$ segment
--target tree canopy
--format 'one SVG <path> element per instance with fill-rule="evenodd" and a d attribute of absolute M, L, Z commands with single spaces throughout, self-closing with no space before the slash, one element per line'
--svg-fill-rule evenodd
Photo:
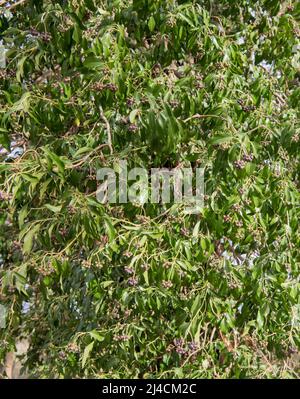
<path fill-rule="evenodd" d="M 189 0 L 98 0 L 43 1 L 28 0 L 17 4 L 0 1 L 0 32 L 7 65 L 0 70 L 0 279 L 0 304 L 7 308 L 6 327 L 0 330 L 0 363 L 22 335 L 30 341 L 25 365 L 31 377 L 162 378 L 204 378 L 299 377 L 299 354 L 300 179 L 299 148 L 300 126 L 300 2 L 294 1 L 260 0 L 223 1 Z M 204 167 L 205 173 L 205 204 L 199 215 L 187 215 L 179 204 L 100 204 L 96 197 L 96 170 L 109 166 L 117 172 L 120 159 L 144 168 Z"/>

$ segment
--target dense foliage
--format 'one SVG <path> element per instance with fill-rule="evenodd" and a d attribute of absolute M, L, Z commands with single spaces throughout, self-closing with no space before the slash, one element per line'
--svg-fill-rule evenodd
<path fill-rule="evenodd" d="M 188 377 L 208 378 L 281 377 L 295 378 L 299 370 L 299 354 L 300 178 L 299 149 L 300 125 L 300 3 L 295 1 L 259 0 L 224 1 L 188 0 L 112 0 L 28 1 L 10 9 L 2 8 L 0 18 L 1 39 L 6 50 L 6 68 L 0 70 L 0 168 L 1 172 L 0 237 L 0 303 L 8 309 L 6 328 L 1 329 L 0 362 L 23 335 L 31 340 L 26 362 L 30 377 L 137 377 L 141 378 Z M 205 206 L 200 215 L 186 215 L 180 205 L 143 204 L 103 205 L 96 200 L 96 170 L 101 167 L 112 167 L 118 172 L 118 160 L 127 160 L 129 166 L 156 167 L 201 166 L 205 168 Z"/>

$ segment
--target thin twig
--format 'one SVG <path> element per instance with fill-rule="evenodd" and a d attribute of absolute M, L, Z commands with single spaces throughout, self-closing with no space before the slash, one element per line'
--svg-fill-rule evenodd
<path fill-rule="evenodd" d="M 89 153 L 79 161 L 77 163 L 69 165 L 66 166 L 67 169 L 70 169 L 75 168 L 81 165 L 93 154 L 97 151 L 106 146 L 108 146 L 110 145 L 105 143 L 100 145 Z"/>
<path fill-rule="evenodd" d="M 99 109 L 101 118 L 104 122 L 106 126 L 107 134 L 107 143 L 110 149 L 111 154 L 113 154 L 112 139 L 111 129 L 108 121 L 104 114 L 102 107 L 100 105 Z"/>
<path fill-rule="evenodd" d="M 196 119 L 214 118 L 217 118 L 222 120 L 230 124 L 236 134 L 237 132 L 237 131 L 231 121 L 230 121 L 224 117 L 220 115 L 201 114 L 200 114 L 196 114 L 184 120 L 183 119 L 183 123 L 186 123 L 191 120 Z"/>
<path fill-rule="evenodd" d="M 227 119 L 219 115 L 213 115 L 201 114 L 203 115 L 199 114 L 196 114 L 182 121 L 185 123 L 186 123 L 191 120 L 194 119 L 200 119 L 209 118 L 213 117 L 223 119 L 221 120 L 227 121 Z"/>
<path fill-rule="evenodd" d="M 200 348 L 191 353 L 181 365 L 181 369 L 182 368 L 189 362 L 191 358 L 203 350 L 204 349 Z"/>

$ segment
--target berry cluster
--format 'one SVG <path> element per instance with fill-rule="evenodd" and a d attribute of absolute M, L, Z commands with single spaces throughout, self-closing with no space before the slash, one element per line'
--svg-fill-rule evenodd
<path fill-rule="evenodd" d="M 0 69 L 0 79 L 6 79 L 10 78 L 15 77 L 15 71 L 11 70 L 4 69 Z"/>
<path fill-rule="evenodd" d="M 173 108 L 177 108 L 179 105 L 179 101 L 175 100 L 171 100 L 170 102 L 170 106 Z"/>
<path fill-rule="evenodd" d="M 203 79 L 203 75 L 199 73 L 200 74 L 196 74 L 195 78 L 196 80 L 195 84 L 195 88 L 199 90 L 203 89 L 205 85 L 204 86 Z"/>
<path fill-rule="evenodd" d="M 82 266 L 87 269 L 90 269 L 92 265 L 91 261 L 87 260 L 83 260 L 82 262 Z"/>
<path fill-rule="evenodd" d="M 224 215 L 223 218 L 224 222 L 230 222 L 231 220 L 231 216 L 227 215 Z"/>
<path fill-rule="evenodd" d="M 73 26 L 73 22 L 70 17 L 66 16 L 63 16 L 63 20 L 58 29 L 61 33 L 65 33 L 66 32 Z"/>
<path fill-rule="evenodd" d="M 133 106 L 135 104 L 135 100 L 132 98 L 128 98 L 126 101 L 126 105 L 129 107 Z"/>
<path fill-rule="evenodd" d="M 250 112 L 255 110 L 257 108 L 254 106 L 243 106 L 242 109 L 244 112 Z"/>
<path fill-rule="evenodd" d="M 246 162 L 243 160 L 238 160 L 234 162 L 234 165 L 236 169 L 243 169 L 245 166 Z"/>
<path fill-rule="evenodd" d="M 172 263 L 167 261 L 165 263 L 164 261 L 163 268 L 165 269 L 169 269 L 171 267 Z"/>
<path fill-rule="evenodd" d="M 118 88 L 115 84 L 111 83 L 103 84 L 105 83 L 95 82 L 91 87 L 92 90 L 98 91 L 100 92 L 104 90 L 108 90 L 112 92 L 116 92 L 118 89 Z"/>
<path fill-rule="evenodd" d="M 242 208 L 240 204 L 234 204 L 232 207 L 234 211 L 239 212 Z"/>
<path fill-rule="evenodd" d="M 4 200 L 5 201 L 9 199 L 10 197 L 10 195 L 2 191 L 0 191 L 0 200 Z"/>
<path fill-rule="evenodd" d="M 65 238 L 66 237 L 68 233 L 68 229 L 66 228 L 63 228 L 59 229 L 59 234 L 60 232 L 61 236 Z"/>
<path fill-rule="evenodd" d="M 246 154 L 243 156 L 243 160 L 247 162 L 252 162 L 253 160 L 253 155 L 251 154 Z"/>
<path fill-rule="evenodd" d="M 55 270 L 52 265 L 51 263 L 47 263 L 49 264 L 40 265 L 42 266 L 38 267 L 38 272 L 43 276 L 48 276 L 52 274 Z"/>
<path fill-rule="evenodd" d="M 138 279 L 133 277 L 131 278 L 129 278 L 127 282 L 129 286 L 134 287 L 138 285 Z"/>
<path fill-rule="evenodd" d="M 239 169 L 243 169 L 246 165 L 247 162 L 252 162 L 254 158 L 252 154 L 244 154 L 242 159 L 238 160 L 237 159 L 234 163 L 235 168 Z"/>
<path fill-rule="evenodd" d="M 173 345 L 170 345 L 167 350 L 167 352 L 169 352 L 173 349 L 180 355 L 188 356 L 192 354 L 196 351 L 197 351 L 199 347 L 198 347 L 197 343 L 193 341 L 189 342 L 187 342 L 182 338 L 177 338 L 173 340 Z"/>
<path fill-rule="evenodd" d="M 169 281 L 163 280 L 162 282 L 162 286 L 167 289 L 170 288 L 172 288 L 173 284 L 172 282 L 168 280 Z"/>
<path fill-rule="evenodd" d="M 135 124 L 130 124 L 128 127 L 128 131 L 132 132 L 136 132 L 138 130 L 138 126 Z"/>
<path fill-rule="evenodd" d="M 238 99 L 237 102 L 241 107 L 244 112 L 250 112 L 255 110 L 256 108 L 256 106 L 252 105 L 245 105 L 245 103 L 243 99 Z"/>
<path fill-rule="evenodd" d="M 229 67 L 229 64 L 227 62 L 221 61 L 223 62 L 216 62 L 215 64 L 215 68 L 219 70 L 221 70 L 225 69 Z"/>
<path fill-rule="evenodd" d="M 129 267 L 125 267 L 124 269 L 126 273 L 130 275 L 134 274 L 134 272 L 133 268 Z"/>
<path fill-rule="evenodd" d="M 40 32 L 35 29 L 36 28 L 31 28 L 29 31 L 29 33 L 31 36 L 40 38 L 45 42 L 50 42 L 51 38 L 52 38 L 51 34 L 43 32 Z"/>
<path fill-rule="evenodd" d="M 124 116 L 122 116 L 119 121 L 120 124 L 126 125 L 130 123 L 129 118 Z"/>
<path fill-rule="evenodd" d="M 58 354 L 59 359 L 62 360 L 66 360 L 67 356 L 66 352 L 64 351 L 60 351 Z"/>
<path fill-rule="evenodd" d="M 117 335 L 114 337 L 114 341 L 120 342 L 124 342 L 129 340 L 130 337 L 127 335 Z"/>
<path fill-rule="evenodd" d="M 75 353 L 80 353 L 80 349 L 78 345 L 75 343 L 69 343 L 66 348 L 68 352 Z"/>
<path fill-rule="evenodd" d="M 125 251 L 124 254 L 125 257 L 128 258 L 132 257 L 133 254 L 129 251 Z"/>
<path fill-rule="evenodd" d="M 149 104 L 149 99 L 148 101 L 147 97 L 142 97 L 141 100 L 140 100 L 143 105 L 145 105 Z"/>

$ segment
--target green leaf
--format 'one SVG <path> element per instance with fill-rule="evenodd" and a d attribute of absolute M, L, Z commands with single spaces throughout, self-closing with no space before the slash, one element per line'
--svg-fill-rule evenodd
<path fill-rule="evenodd" d="M 15 103 L 14 104 L 10 111 L 12 113 L 20 111 L 29 112 L 30 107 L 31 93 L 29 92 L 25 92 L 19 100 Z"/>
<path fill-rule="evenodd" d="M 102 68 L 104 65 L 102 61 L 100 61 L 100 58 L 93 56 L 86 58 L 83 64 L 86 68 L 93 69 Z"/>
<path fill-rule="evenodd" d="M 153 32 L 155 28 L 156 25 L 155 20 L 153 16 L 152 16 L 149 18 L 148 25 L 150 32 Z"/>
<path fill-rule="evenodd" d="M 233 137 L 231 136 L 225 135 L 227 136 L 216 135 L 211 139 L 209 143 L 212 145 L 216 145 L 226 143 L 230 143 L 232 141 Z"/>
<path fill-rule="evenodd" d="M 27 216 L 29 212 L 28 207 L 28 205 L 25 205 L 20 211 L 18 215 L 18 218 L 19 228 L 22 229 L 24 225 L 24 221 Z"/>
<path fill-rule="evenodd" d="M 50 204 L 45 204 L 45 208 L 46 208 L 50 210 L 55 213 L 59 213 L 61 211 L 62 207 L 62 205 L 56 206 L 54 206 Z"/>
<path fill-rule="evenodd" d="M 108 234 L 110 242 L 111 240 L 112 242 L 115 237 L 115 230 L 112 223 L 110 219 L 106 218 L 105 221 L 105 225 L 107 234 Z"/>
<path fill-rule="evenodd" d="M 19 60 L 19 61 L 17 65 L 16 72 L 16 77 L 19 82 L 21 82 L 21 78 L 23 77 L 24 73 L 24 64 L 27 58 L 28 58 L 27 55 L 23 57 Z"/>
<path fill-rule="evenodd" d="M 259 309 L 257 316 L 257 322 L 259 329 L 262 329 L 264 325 L 264 318 L 260 310 Z"/>
<path fill-rule="evenodd" d="M 28 254 L 31 252 L 33 244 L 33 240 L 36 234 L 39 230 L 40 228 L 40 224 L 37 224 L 31 229 L 29 231 L 25 236 L 24 238 L 23 251 L 24 253 Z"/>
<path fill-rule="evenodd" d="M 3 145 L 4 148 L 9 151 L 10 149 L 10 140 L 7 129 L 1 128 L 0 129 L 0 144 Z"/>
<path fill-rule="evenodd" d="M 43 148 L 43 150 L 49 157 L 52 161 L 57 167 L 58 171 L 64 176 L 65 164 L 61 157 L 59 157 L 59 156 L 48 149 L 47 148 Z"/>
<path fill-rule="evenodd" d="M 191 314 L 193 318 L 198 312 L 200 307 L 200 305 L 202 301 L 202 297 L 201 295 L 197 295 L 195 299 L 191 308 Z"/>
<path fill-rule="evenodd" d="M 133 123 L 134 123 L 136 118 L 140 111 L 139 109 L 134 109 L 134 110 L 130 112 L 129 117 L 130 122 Z"/>
<path fill-rule="evenodd" d="M 82 359 L 82 368 L 84 368 L 88 359 L 90 355 L 94 345 L 94 341 L 92 342 L 88 345 L 85 347 Z"/>
<path fill-rule="evenodd" d="M 97 332 L 98 331 L 92 330 L 94 331 L 90 331 L 89 333 L 91 337 L 100 342 L 101 342 L 106 338 Z"/>
<path fill-rule="evenodd" d="M 207 246 L 206 241 L 204 238 L 201 238 L 200 243 L 202 249 L 205 250 L 206 250 Z"/>
<path fill-rule="evenodd" d="M 197 238 L 199 233 L 200 223 L 200 221 L 198 221 L 195 226 L 193 230 L 193 234 L 192 234 L 194 238 Z"/>

